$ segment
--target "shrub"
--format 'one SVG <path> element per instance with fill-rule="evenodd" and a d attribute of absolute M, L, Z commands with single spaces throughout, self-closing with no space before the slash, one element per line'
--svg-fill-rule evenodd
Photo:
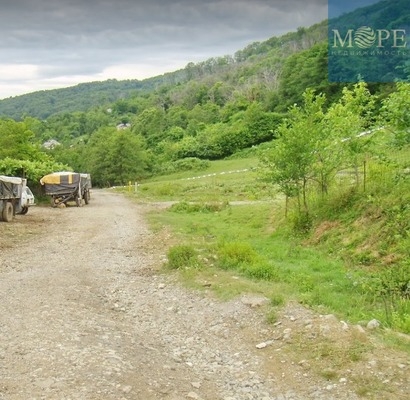
<path fill-rule="evenodd" d="M 180 213 L 206 213 L 219 212 L 229 206 L 229 202 L 223 202 L 201 203 L 189 203 L 185 201 L 173 204 L 169 209 L 170 211 Z"/>
<path fill-rule="evenodd" d="M 199 262 L 196 250 L 192 246 L 188 245 L 178 245 L 170 248 L 167 254 L 168 262 L 167 266 L 171 269 L 178 269 L 190 267 L 199 267 Z"/>
<path fill-rule="evenodd" d="M 306 212 L 298 212 L 291 216 L 290 215 L 290 220 L 293 231 L 297 234 L 301 234 L 304 235 L 310 232 L 311 229 L 313 224 L 313 220 L 311 216 Z"/>
<path fill-rule="evenodd" d="M 259 280 L 272 281 L 278 279 L 278 271 L 271 265 L 261 260 L 261 261 L 252 264 L 248 266 L 243 266 L 243 273 L 247 276 L 251 278 Z"/>
<path fill-rule="evenodd" d="M 254 249 L 247 243 L 237 242 L 230 242 L 219 245 L 217 252 L 219 262 L 219 266 L 223 269 L 238 269 L 246 265 L 249 265 L 257 261 L 258 256 Z"/>
<path fill-rule="evenodd" d="M 174 161 L 166 162 L 158 165 L 155 172 L 159 174 L 167 174 L 180 172 L 187 171 L 200 171 L 208 169 L 210 165 L 210 161 L 206 160 L 202 160 L 198 158 L 194 157 L 188 157 L 180 159 Z"/>
<path fill-rule="evenodd" d="M 385 317 L 388 325 L 405 333 L 410 333 L 410 320 L 409 316 L 410 308 L 410 263 L 409 262 L 391 267 L 387 267 L 381 272 L 375 273 L 370 279 L 370 289 L 377 299 L 382 299 L 384 305 Z"/>

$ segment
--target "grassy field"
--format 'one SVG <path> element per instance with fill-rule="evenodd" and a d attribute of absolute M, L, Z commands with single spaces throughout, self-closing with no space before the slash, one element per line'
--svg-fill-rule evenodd
<path fill-rule="evenodd" d="M 202 171 L 186 171 L 177 173 L 170 175 L 157 177 L 139 184 L 137 188 L 139 199 L 150 200 L 209 201 L 271 200 L 275 195 L 273 188 L 260 180 L 256 171 L 258 163 L 256 158 L 245 159 L 221 161 L 215 161 L 210 163 L 210 167 Z M 135 187 L 131 187 L 130 191 L 135 193 Z"/>

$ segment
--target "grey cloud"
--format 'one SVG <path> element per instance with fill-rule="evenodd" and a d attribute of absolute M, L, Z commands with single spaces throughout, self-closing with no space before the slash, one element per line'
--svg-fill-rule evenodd
<path fill-rule="evenodd" d="M 0 42 L 1 48 L 10 45 L 23 47 L 27 45 L 56 47 L 75 45 L 80 46 L 95 45 L 104 47 L 107 41 L 120 45 L 124 43 L 147 43 L 166 38 L 170 41 L 195 40 L 214 41 L 226 37 L 225 32 L 234 37 L 239 37 L 252 32 L 262 38 L 269 30 L 270 24 L 273 35 L 275 27 L 280 26 L 282 32 L 286 30 L 286 24 L 292 24 L 303 3 L 299 0 L 277 1 L 233 1 L 229 0 L 211 1 L 162 1 L 158 0 L 142 1 L 121 0 L 117 1 L 81 1 L 73 0 L 61 2 L 42 0 L 34 2 L 19 0 L 13 7 L 1 12 L 0 21 L 4 31 Z M 323 0 L 310 1 L 310 7 L 323 7 Z M 311 21 L 318 17 L 313 13 Z M 311 24 L 307 14 L 307 24 Z"/>
<path fill-rule="evenodd" d="M 57 77 L 63 75 L 95 75 L 112 66 L 123 64 L 145 64 L 152 60 L 173 65 L 204 60 L 210 57 L 232 54 L 255 41 L 260 41 L 294 30 L 300 26 L 309 26 L 327 17 L 326 0 L 147 0 L 13 0 L 2 6 L 0 14 L 0 49 L 2 56 L 0 64 L 36 64 L 39 79 Z"/>

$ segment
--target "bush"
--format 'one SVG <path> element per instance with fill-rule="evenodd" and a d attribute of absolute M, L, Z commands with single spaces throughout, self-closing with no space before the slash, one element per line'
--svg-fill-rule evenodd
<path fill-rule="evenodd" d="M 198 267 L 199 263 L 198 256 L 196 250 L 192 246 L 188 245 L 178 245 L 170 248 L 167 254 L 168 262 L 167 266 L 171 269 L 178 269 L 190 267 Z"/>
<path fill-rule="evenodd" d="M 223 202 L 201 203 L 189 203 L 185 201 L 173 204 L 169 209 L 170 211 L 180 213 L 206 213 L 219 212 L 229 206 L 229 202 Z"/>
<path fill-rule="evenodd" d="M 219 263 L 220 268 L 225 269 L 238 269 L 247 265 L 248 266 L 256 262 L 258 258 L 258 256 L 254 249 L 247 243 L 235 242 L 230 242 L 219 245 L 217 252 Z"/>
<path fill-rule="evenodd" d="M 291 216 L 290 219 L 291 224 L 293 231 L 297 234 L 299 234 L 304 235 L 309 233 L 311 229 L 313 224 L 313 220 L 311 216 L 306 212 L 298 212 Z"/>
<path fill-rule="evenodd" d="M 252 264 L 248 266 L 243 266 L 243 273 L 247 276 L 251 278 L 259 280 L 272 281 L 278 279 L 278 271 L 271 265 L 266 262 L 260 261 L 262 262 L 257 262 Z"/>
<path fill-rule="evenodd" d="M 206 170 L 210 165 L 210 161 L 201 159 L 194 157 L 188 157 L 180 159 L 174 161 L 163 163 L 156 166 L 156 173 L 161 174 L 167 174 L 180 172 L 187 171 L 199 171 Z"/>
<path fill-rule="evenodd" d="M 403 264 L 385 268 L 382 272 L 374 273 L 370 280 L 370 289 L 377 299 L 382 299 L 385 310 L 385 317 L 388 325 L 395 329 L 399 330 L 405 333 L 410 333 L 410 319 L 409 315 L 410 309 L 410 263 L 408 262 Z"/>

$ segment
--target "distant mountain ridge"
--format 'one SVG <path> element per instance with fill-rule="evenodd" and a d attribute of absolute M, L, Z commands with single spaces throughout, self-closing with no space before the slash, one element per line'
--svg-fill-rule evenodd
<path fill-rule="evenodd" d="M 101 105 L 105 103 L 109 104 L 121 98 L 127 97 L 133 92 L 140 90 L 150 90 L 155 84 L 157 78 L 151 78 L 144 81 L 134 80 L 124 80 L 118 81 L 114 79 L 98 82 L 81 83 L 75 86 L 64 88 L 39 91 L 0 100 L 0 116 L 4 117 L 8 117 L 19 120 L 28 115 L 34 117 L 41 119 L 45 119 L 51 115 L 64 112 L 85 111 L 97 105 Z"/>

